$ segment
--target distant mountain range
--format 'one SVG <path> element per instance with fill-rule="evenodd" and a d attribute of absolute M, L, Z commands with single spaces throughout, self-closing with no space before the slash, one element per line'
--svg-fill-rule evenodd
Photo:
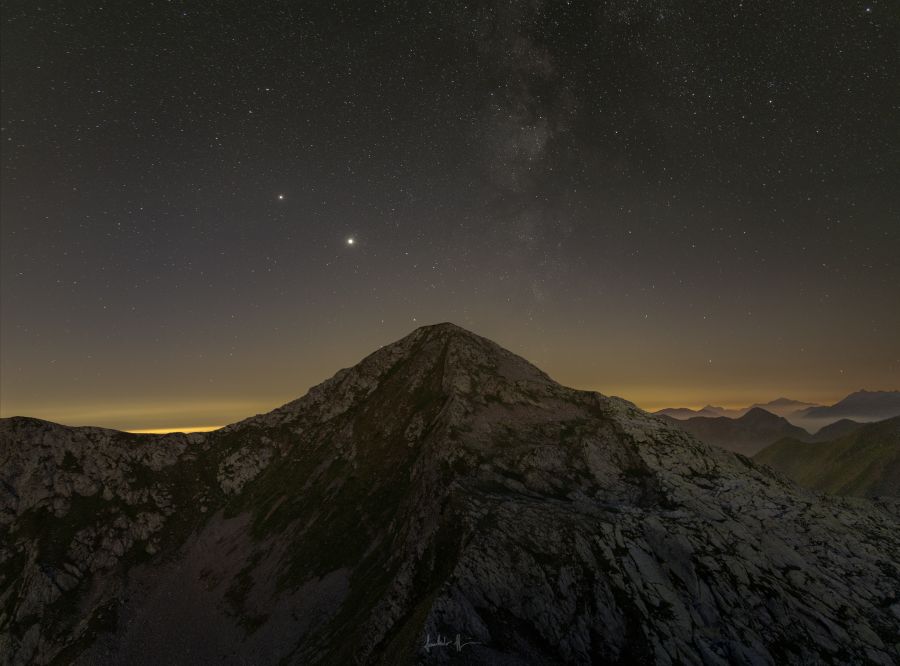
<path fill-rule="evenodd" d="M 866 425 L 850 419 L 841 419 L 831 423 L 813 434 L 783 418 L 758 407 L 750 410 L 739 418 L 721 417 L 693 417 L 686 419 L 675 419 L 666 415 L 661 415 L 664 419 L 709 444 L 750 456 L 781 439 L 788 438 L 803 442 L 826 442 L 842 436 L 850 434 Z"/>
<path fill-rule="evenodd" d="M 755 408 L 761 408 L 779 416 L 786 416 L 798 411 L 808 408 L 818 406 L 814 403 L 807 403 L 782 397 L 766 403 L 755 403 L 747 408 L 730 409 L 711 405 L 707 405 L 699 410 L 694 410 L 687 408 L 666 408 L 653 413 L 659 415 L 668 416 L 678 419 L 686 419 L 698 416 L 738 418 Z"/>
<path fill-rule="evenodd" d="M 746 410 L 731 410 L 721 407 L 708 405 L 700 409 L 694 410 L 687 408 L 666 408 L 653 413 L 660 416 L 666 416 L 681 420 L 692 418 L 697 416 L 710 417 L 717 417 L 726 416 L 734 418 L 742 415 Z"/>
<path fill-rule="evenodd" d="M 693 435 L 706 443 L 749 456 L 778 440 L 789 436 L 806 442 L 812 436 L 805 430 L 793 425 L 783 417 L 778 416 L 758 407 L 754 407 L 738 418 L 697 416 L 688 419 L 680 420 L 664 415 L 673 425 Z"/>
<path fill-rule="evenodd" d="M 781 397 L 766 403 L 756 403 L 752 405 L 750 409 L 756 408 L 760 408 L 777 415 L 786 418 L 801 410 L 818 406 L 814 403 L 808 403 L 787 398 Z"/>
<path fill-rule="evenodd" d="M 853 393 L 831 406 L 819 406 L 811 407 L 801 410 L 794 414 L 795 418 L 822 420 L 846 418 L 864 421 L 874 421 L 887 419 L 900 415 L 900 391 L 870 391 L 862 390 Z"/>
<path fill-rule="evenodd" d="M 758 452 L 754 457 L 755 461 L 768 465 L 803 485 L 830 493 L 865 496 L 900 496 L 900 416 L 880 422 L 857 426 L 852 433 L 824 442 L 811 443 L 792 439 L 783 439 Z"/>
<path fill-rule="evenodd" d="M 897 582 L 900 578 L 900 503 L 889 498 L 874 501 L 815 494 L 756 462 L 708 444 L 621 399 L 563 387 L 523 359 L 459 327 L 445 324 L 420 328 L 278 409 L 205 434 L 135 435 L 97 428 L 75 428 L 22 417 L 0 420 L 0 664 L 285 664 L 436 664 L 741 664 L 899 663 Z M 780 417 L 755 408 L 739 419 L 748 429 L 771 435 L 792 432 Z"/>
<path fill-rule="evenodd" d="M 786 419 L 792 424 L 813 432 L 842 419 L 850 419 L 860 422 L 868 422 L 879 421 L 900 415 L 900 391 L 872 391 L 860 390 L 849 395 L 833 405 L 826 406 L 803 402 L 782 397 L 767 403 L 756 403 L 747 408 L 729 409 L 708 405 L 698 410 L 683 408 L 668 408 L 657 411 L 655 414 L 681 420 L 699 417 L 726 417 L 734 419 L 742 417 L 752 409 L 759 408 Z"/>

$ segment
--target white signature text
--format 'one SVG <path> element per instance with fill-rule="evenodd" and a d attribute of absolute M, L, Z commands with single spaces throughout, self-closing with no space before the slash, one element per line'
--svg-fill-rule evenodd
<path fill-rule="evenodd" d="M 467 642 L 462 642 L 460 634 L 457 633 L 454 640 L 450 640 L 439 634 L 433 640 L 430 634 L 426 634 L 425 642 L 423 648 L 430 653 L 431 648 L 438 647 L 450 647 L 454 649 L 458 652 L 461 652 L 464 647 L 471 645 L 481 644 L 473 641 Z"/>

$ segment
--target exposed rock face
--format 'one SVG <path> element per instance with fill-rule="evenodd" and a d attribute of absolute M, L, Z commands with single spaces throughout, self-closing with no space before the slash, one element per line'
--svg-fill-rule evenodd
<path fill-rule="evenodd" d="M 742 457 L 710 446 L 619 399 L 564 388 L 515 355 L 450 324 L 419 329 L 279 409 L 205 435 L 151 437 L 9 419 L 0 428 L 4 486 L 0 564 L 0 652 L 8 663 L 386 663 L 713 663 L 895 663 L 900 657 L 900 508 L 897 503 L 814 495 Z M 459 635 L 464 646 L 442 645 Z"/>

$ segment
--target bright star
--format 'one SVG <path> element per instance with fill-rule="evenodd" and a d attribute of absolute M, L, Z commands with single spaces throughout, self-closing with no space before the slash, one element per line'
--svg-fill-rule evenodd
<path fill-rule="evenodd" d="M 354 245 L 355 241 L 356 240 L 352 237 L 348 237 L 346 240 L 347 245 Z"/>
<path fill-rule="evenodd" d="M 284 200 L 285 199 L 285 195 L 283 194 L 278 194 L 277 198 L 280 200 Z"/>

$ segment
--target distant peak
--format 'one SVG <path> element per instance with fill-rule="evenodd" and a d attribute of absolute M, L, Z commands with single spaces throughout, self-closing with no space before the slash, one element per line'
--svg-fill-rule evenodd
<path fill-rule="evenodd" d="M 761 407 L 753 407 L 745 413 L 742 419 L 780 419 L 782 418 Z"/>
<path fill-rule="evenodd" d="M 424 332 L 440 334 L 463 334 L 478 337 L 474 333 L 458 325 L 451 322 L 441 322 L 439 323 L 421 326 L 414 330 L 414 333 L 419 332 Z"/>
<path fill-rule="evenodd" d="M 871 390 L 861 389 L 849 395 L 891 395 L 900 393 L 900 391 L 896 390 Z"/>

